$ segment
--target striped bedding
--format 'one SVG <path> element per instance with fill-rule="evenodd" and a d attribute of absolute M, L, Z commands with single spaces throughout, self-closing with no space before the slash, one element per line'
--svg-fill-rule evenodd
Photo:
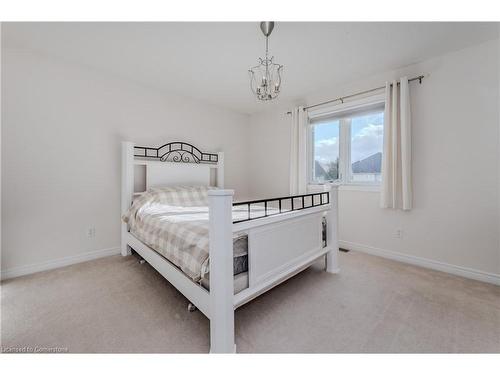
<path fill-rule="evenodd" d="M 200 281 L 209 271 L 209 251 L 208 190 L 213 188 L 202 186 L 191 187 L 187 186 L 174 187 L 154 188 L 149 190 L 136 199 L 132 205 L 122 218 L 124 222 L 128 223 L 131 233 L 144 243 L 155 250 L 181 269 L 188 276 L 196 282 Z M 233 256 L 237 258 L 247 254 L 247 244 L 246 237 L 233 239 Z M 233 212 L 233 220 L 247 218 L 247 209 L 234 207 Z M 252 212 L 262 209 L 258 207 L 253 207 Z M 235 269 L 242 268 L 241 264 L 235 265 Z M 239 273 L 245 271 L 240 269 Z"/>

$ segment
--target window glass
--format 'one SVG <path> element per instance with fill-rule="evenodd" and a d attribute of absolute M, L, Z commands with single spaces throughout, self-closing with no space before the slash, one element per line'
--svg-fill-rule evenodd
<path fill-rule="evenodd" d="M 379 184 L 381 180 L 381 170 L 383 146 L 384 105 L 381 103 L 368 105 L 354 110 L 336 113 L 332 117 L 312 119 L 310 128 L 309 161 L 309 175 L 312 182 L 321 183 L 328 181 L 337 181 L 341 183 L 368 184 Z"/>
<path fill-rule="evenodd" d="M 312 175 L 314 181 L 321 182 L 335 180 L 339 179 L 339 150 L 340 128 L 340 124 L 339 120 L 333 120 L 331 121 L 318 123 L 313 126 L 313 165 Z"/>
<path fill-rule="evenodd" d="M 381 182 L 381 169 L 383 141 L 383 132 L 384 112 L 380 112 L 351 117 L 351 132 L 350 158 L 351 168 L 350 181 L 363 183 L 370 182 Z"/>

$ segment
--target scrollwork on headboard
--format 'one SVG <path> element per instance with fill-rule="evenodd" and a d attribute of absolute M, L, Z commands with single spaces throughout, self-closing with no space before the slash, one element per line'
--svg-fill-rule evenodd
<path fill-rule="evenodd" d="M 157 148 L 138 146 L 134 146 L 134 157 L 157 159 L 164 162 L 168 161 L 171 162 L 196 163 L 218 163 L 218 155 L 213 153 L 208 153 L 200 151 L 198 148 L 190 144 L 183 142 L 171 142 Z"/>

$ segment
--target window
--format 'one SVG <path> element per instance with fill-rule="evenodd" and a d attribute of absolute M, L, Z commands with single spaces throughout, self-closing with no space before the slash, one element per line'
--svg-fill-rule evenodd
<path fill-rule="evenodd" d="M 379 184 L 381 180 L 381 171 L 383 140 L 384 104 L 377 105 L 355 110 L 340 112 L 327 116 L 312 118 L 311 123 L 310 150 L 311 148 L 310 179 L 313 183 L 320 183 L 328 181 L 337 181 L 341 183 L 356 184 Z"/>

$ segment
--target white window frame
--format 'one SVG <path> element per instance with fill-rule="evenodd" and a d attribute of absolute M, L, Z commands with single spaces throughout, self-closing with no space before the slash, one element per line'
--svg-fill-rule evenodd
<path fill-rule="evenodd" d="M 314 150 L 313 139 L 314 125 L 312 122 L 321 118 L 334 118 L 338 115 L 339 125 L 339 177 L 337 180 L 325 182 L 341 185 L 343 187 L 347 187 L 351 190 L 357 190 L 378 191 L 380 186 L 380 182 L 360 182 L 352 181 L 351 177 L 352 173 L 350 162 L 351 133 L 350 118 L 343 118 L 342 114 L 348 112 L 367 109 L 381 105 L 385 106 L 385 94 L 377 94 L 340 104 L 328 106 L 318 109 L 308 111 L 307 153 L 307 171 L 308 185 L 312 186 L 323 184 L 313 180 L 313 170 Z"/>

